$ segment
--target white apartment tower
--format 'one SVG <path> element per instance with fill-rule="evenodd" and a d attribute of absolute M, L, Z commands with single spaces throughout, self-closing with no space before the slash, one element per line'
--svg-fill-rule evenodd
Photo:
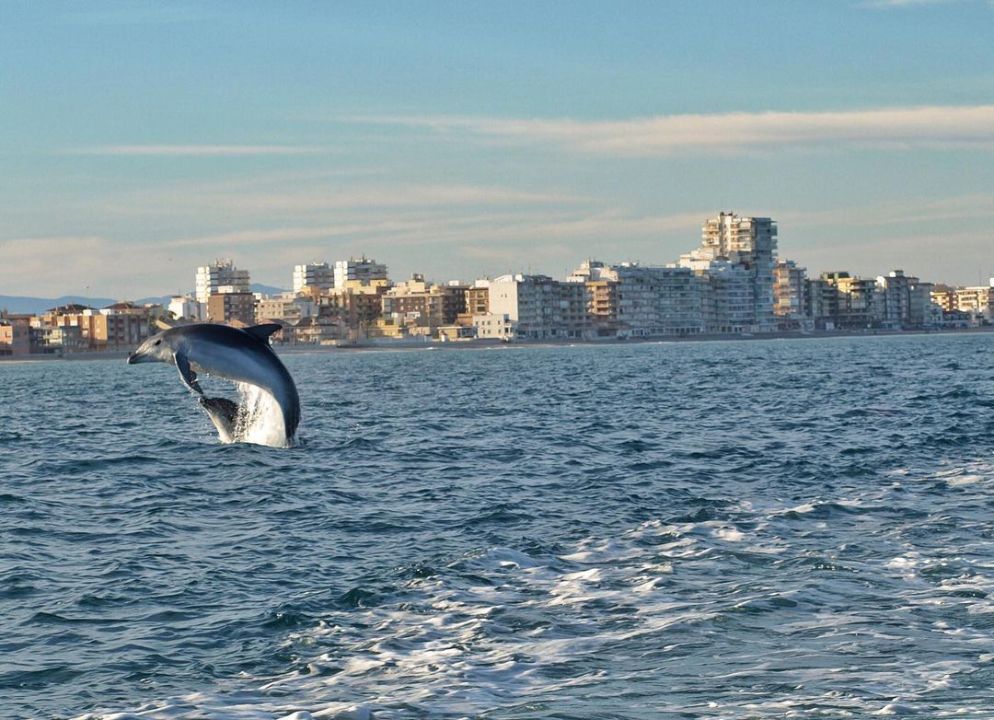
<path fill-rule="evenodd" d="M 364 284 L 368 284 L 375 280 L 388 280 L 386 265 L 374 261 L 364 256 L 360 259 L 351 258 L 347 260 L 340 260 L 335 262 L 334 271 L 334 288 L 339 289 L 344 289 L 349 281 L 358 281 Z"/>
<path fill-rule="evenodd" d="M 294 294 L 298 293 L 305 287 L 316 288 L 322 290 L 328 290 L 335 287 L 335 273 L 326 261 L 321 263 L 311 263 L 293 266 L 293 282 L 292 286 Z"/>
<path fill-rule="evenodd" d="M 774 269 L 776 264 L 777 228 L 774 219 L 763 217 L 741 217 L 729 212 L 721 212 L 718 217 L 706 219 L 702 229 L 701 257 L 726 260 L 733 264 L 742 266 L 748 271 L 751 282 L 752 326 L 755 331 L 762 332 L 775 329 L 774 306 Z"/>
<path fill-rule="evenodd" d="M 222 293 L 250 293 L 250 285 L 249 272 L 245 270 L 238 270 L 234 265 L 231 259 L 218 259 L 213 264 L 198 267 L 196 271 L 196 300 L 206 305 L 211 295 Z"/>

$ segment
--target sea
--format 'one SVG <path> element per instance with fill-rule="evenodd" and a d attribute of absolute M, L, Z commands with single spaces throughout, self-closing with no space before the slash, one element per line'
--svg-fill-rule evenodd
<path fill-rule="evenodd" d="M 171 366 L 105 361 L 0 362 L 0 718 L 284 720 L 775 718 L 994 718 L 994 334 L 969 334 L 390 351 L 327 351 L 284 355 L 302 397 L 302 425 L 293 447 L 224 442 Z M 239 398 L 238 389 L 208 377 L 207 392 Z"/>

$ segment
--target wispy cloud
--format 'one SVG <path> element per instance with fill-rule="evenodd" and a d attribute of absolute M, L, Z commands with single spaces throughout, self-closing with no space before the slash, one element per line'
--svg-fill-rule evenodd
<path fill-rule="evenodd" d="M 355 121 L 425 129 L 448 138 L 473 137 L 515 144 L 549 146 L 585 154 L 633 157 L 666 155 L 688 150 L 722 152 L 761 148 L 857 145 L 896 149 L 915 147 L 949 148 L 958 147 L 994 149 L 994 105 L 932 106 L 820 112 L 778 112 L 670 115 L 615 121 L 585 121 L 570 119 L 517 119 L 445 116 L 356 118 Z"/>
<path fill-rule="evenodd" d="M 147 145 L 111 145 L 74 148 L 63 151 L 63 154 L 74 155 L 109 156 L 180 156 L 203 157 L 241 156 L 300 155 L 322 155 L 336 152 L 334 148 L 319 146 L 285 145 L 223 145 L 191 144 L 185 145 L 149 144 Z"/>
<path fill-rule="evenodd" d="M 954 3 L 960 3 L 967 0 L 867 0 L 863 3 L 863 7 L 876 8 L 896 8 L 916 6 L 939 5 Z"/>
<path fill-rule="evenodd" d="M 347 188 L 331 186 L 313 186 L 294 190 L 212 191 L 182 191 L 145 193 L 142 198 L 127 198 L 107 208 L 119 214 L 158 214 L 197 209 L 229 215 L 235 211 L 242 216 L 270 216 L 289 213 L 313 213 L 370 208 L 439 208 L 469 206 L 498 206 L 566 204 L 583 201 L 579 197 L 553 192 L 536 192 L 493 186 L 396 183 L 369 185 Z"/>

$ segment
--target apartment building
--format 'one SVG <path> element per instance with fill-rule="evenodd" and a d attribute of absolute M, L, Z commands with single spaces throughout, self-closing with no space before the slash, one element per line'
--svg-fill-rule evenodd
<path fill-rule="evenodd" d="M 774 330 L 776 326 L 774 307 L 774 270 L 776 263 L 777 238 L 778 232 L 776 222 L 768 217 L 741 217 L 731 212 L 721 212 L 719 216 L 707 219 L 702 226 L 702 239 L 696 255 L 699 260 L 721 260 L 741 267 L 749 276 L 749 300 L 752 315 L 750 323 L 743 323 L 736 310 L 735 317 L 718 317 L 717 325 L 735 328 L 748 326 L 751 331 L 762 332 Z M 740 273 L 717 265 L 715 270 L 724 276 L 719 285 L 735 283 Z"/>
<path fill-rule="evenodd" d="M 597 269 L 594 275 L 598 278 L 587 283 L 588 312 L 595 323 L 616 321 L 618 336 L 639 338 L 676 335 L 693 335 L 705 331 L 700 281 L 691 269 L 684 267 L 643 266 L 635 263 L 623 263 Z"/>
<path fill-rule="evenodd" d="M 388 281 L 387 266 L 362 256 L 360 259 L 352 258 L 335 262 L 333 273 L 335 289 L 344 289 L 352 282 L 357 282 L 364 285 L 368 285 L 378 281 Z"/>
<path fill-rule="evenodd" d="M 0 318 L 0 355 L 23 356 L 31 353 L 31 330 L 29 322 L 24 319 L 5 318 Z"/>
<path fill-rule="evenodd" d="M 490 314 L 506 315 L 512 326 L 512 337 L 531 340 L 540 340 L 582 338 L 587 325 L 585 286 L 581 283 L 556 281 L 545 275 L 508 274 L 490 281 L 489 296 Z"/>
<path fill-rule="evenodd" d="M 806 277 L 806 269 L 798 266 L 793 260 L 781 260 L 774 266 L 774 314 L 780 321 L 787 320 L 799 320 L 806 316 L 804 301 L 805 297 L 804 288 Z"/>
<path fill-rule="evenodd" d="M 326 262 L 295 265 L 293 269 L 292 282 L 293 294 L 300 294 L 304 288 L 312 288 L 321 291 L 329 290 L 335 287 L 335 273 L 333 268 Z"/>
<path fill-rule="evenodd" d="M 209 295 L 207 303 L 207 318 L 209 322 L 246 326 L 255 325 L 255 310 L 256 296 L 250 292 L 236 292 L 229 288 L 222 287 L 220 292 Z"/>
<path fill-rule="evenodd" d="M 231 259 L 219 259 L 211 265 L 201 266 L 196 269 L 195 282 L 195 299 L 206 306 L 211 295 L 223 293 L 250 293 L 250 279 L 248 270 L 240 270 L 235 267 Z"/>

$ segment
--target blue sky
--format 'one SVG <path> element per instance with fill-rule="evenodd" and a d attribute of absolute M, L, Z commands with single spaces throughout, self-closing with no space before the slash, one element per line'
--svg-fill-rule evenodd
<path fill-rule="evenodd" d="M 293 263 L 366 254 L 388 264 L 397 279 L 416 271 L 440 281 L 528 270 L 560 276 L 586 257 L 666 264 L 696 245 L 702 220 L 721 209 L 773 217 L 780 222 L 780 254 L 818 271 L 843 269 L 874 277 L 898 266 L 929 280 L 973 284 L 994 275 L 994 8 L 988 0 L 860 0 L 649 2 L 64 2 L 0 0 L 0 294 L 88 293 L 126 298 L 189 289 L 195 265 L 226 255 L 262 282 L 287 286 Z"/>

